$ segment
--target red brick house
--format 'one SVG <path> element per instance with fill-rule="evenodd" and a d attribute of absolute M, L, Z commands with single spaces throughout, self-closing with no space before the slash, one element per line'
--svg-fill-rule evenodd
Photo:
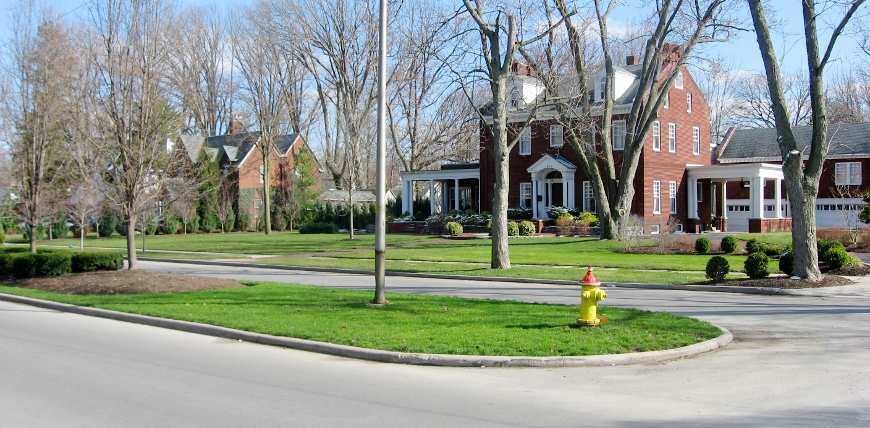
<path fill-rule="evenodd" d="M 687 167 L 711 165 L 709 110 L 701 93 L 687 69 L 683 68 L 668 95 L 668 102 L 658 111 L 658 118 L 644 144 L 635 181 L 636 191 L 632 207 L 635 213 L 644 217 L 647 233 L 658 233 L 674 218 L 680 230 L 701 230 L 711 228 L 711 219 L 699 216 L 711 197 L 709 189 L 689 179 Z M 591 187 L 574 150 L 564 139 L 564 130 L 552 120 L 546 118 L 545 112 L 531 124 L 510 154 L 509 206 L 531 208 L 534 219 L 547 219 L 547 209 L 552 206 L 562 206 L 595 213 L 596 209 Z M 401 172 L 403 195 L 411 194 L 414 181 L 430 181 L 430 193 L 441 196 L 433 199 L 433 209 L 439 205 L 451 209 L 466 207 L 490 210 L 495 179 L 495 172 L 488 133 L 482 131 L 480 164 L 455 167 L 446 166 L 437 171 Z M 614 104 L 613 127 L 615 154 L 618 160 L 620 142 L 626 131 L 625 120 L 637 93 L 640 68 L 630 56 L 626 66 L 616 67 L 614 79 Z M 513 103 L 531 102 L 541 93 L 541 86 L 528 68 L 520 66 L 513 82 Z M 597 103 L 602 101 L 605 94 L 599 88 L 591 94 Z M 409 198 L 403 198 L 404 210 L 410 210 Z M 605 75 L 593 76 L 592 82 L 599 82 Z"/>
<path fill-rule="evenodd" d="M 831 145 L 823 167 L 816 208 L 817 226 L 821 228 L 845 226 L 847 222 L 857 222 L 857 216 L 864 204 L 861 196 L 870 189 L 870 178 L 862 171 L 870 171 L 870 123 L 829 124 L 828 137 Z M 779 228 L 790 230 L 789 207 L 784 186 L 781 180 L 753 180 L 745 176 L 728 181 L 724 188 L 719 184 L 723 196 L 716 209 L 719 216 L 727 219 L 727 229 L 734 231 L 757 231 L 760 218 L 766 223 L 776 223 L 772 219 L 783 218 L 785 225 Z M 730 129 L 715 153 L 716 164 L 720 167 L 738 170 L 760 165 L 772 171 L 781 170 L 782 157 L 778 146 L 776 129 L 770 128 L 753 129 Z M 798 147 L 807 154 L 812 131 L 812 126 L 798 126 L 793 128 Z M 753 186 L 760 187 L 763 192 L 764 198 L 754 198 L 752 194 Z"/>
<path fill-rule="evenodd" d="M 261 218 L 263 199 L 262 190 L 264 177 L 263 164 L 263 157 L 257 143 L 261 137 L 261 132 L 247 132 L 234 120 L 230 127 L 230 134 L 210 137 L 192 136 L 181 136 L 176 149 L 183 150 L 190 162 L 196 162 L 204 153 L 210 161 L 215 162 L 220 166 L 225 178 L 224 185 L 230 186 L 230 193 L 234 195 L 236 212 L 247 211 L 253 219 Z M 278 135 L 274 142 L 273 151 L 269 155 L 270 186 L 277 188 L 286 182 L 287 173 L 292 172 L 296 156 L 300 150 L 307 146 L 300 134 Z"/>

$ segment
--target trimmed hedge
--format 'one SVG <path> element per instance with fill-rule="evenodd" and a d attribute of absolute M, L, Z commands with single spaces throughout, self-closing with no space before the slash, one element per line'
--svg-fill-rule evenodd
<path fill-rule="evenodd" d="M 721 244 L 721 250 L 725 253 L 733 253 L 739 250 L 739 245 L 737 239 L 733 236 L 730 235 L 723 238 Z"/>
<path fill-rule="evenodd" d="M 77 273 L 82 272 L 105 271 L 118 271 L 123 265 L 123 254 L 115 252 L 87 252 L 83 253 L 74 253 L 71 257 L 71 267 L 72 271 Z"/>
<path fill-rule="evenodd" d="M 730 265 L 728 261 L 725 257 L 716 255 L 710 258 L 707 263 L 706 268 L 706 277 L 709 279 L 719 281 L 723 280 L 730 271 Z"/>
<path fill-rule="evenodd" d="M 338 232 L 338 226 L 332 223 L 310 223 L 299 227 L 299 234 L 333 234 Z"/>
<path fill-rule="evenodd" d="M 20 279 L 35 277 L 55 276 L 72 272 L 71 257 L 70 253 L 55 252 L 50 253 L 34 254 L 31 253 L 20 255 L 16 257 L 12 260 L 12 275 Z"/>
<path fill-rule="evenodd" d="M 766 277 L 770 274 L 768 265 L 770 260 L 768 256 L 762 252 L 756 252 L 749 255 L 744 263 L 745 273 L 751 278 L 762 278 Z"/>
<path fill-rule="evenodd" d="M 701 237 L 696 240 L 695 244 L 695 248 L 696 252 L 701 254 L 709 252 L 712 248 L 711 243 L 709 239 L 705 237 Z"/>
<path fill-rule="evenodd" d="M 464 230 L 463 226 L 457 222 L 447 222 L 444 227 L 444 234 L 452 236 L 458 236 L 462 234 Z"/>

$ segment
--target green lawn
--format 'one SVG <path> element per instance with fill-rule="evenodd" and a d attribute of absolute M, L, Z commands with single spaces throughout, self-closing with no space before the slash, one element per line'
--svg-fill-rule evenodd
<path fill-rule="evenodd" d="M 93 307 L 208 324 L 267 334 L 393 351 L 469 355 L 546 356 L 593 355 L 670 349 L 717 337 L 721 332 L 710 324 L 682 316 L 629 309 L 599 307 L 599 317 L 609 319 L 598 327 L 576 328 L 574 324 L 579 312 L 577 307 L 390 293 L 388 297 L 393 304 L 373 309 L 364 304 L 373 297 L 371 292 L 268 283 L 234 289 L 165 294 L 97 296 L 64 295 L 0 285 L 0 292 Z"/>
<path fill-rule="evenodd" d="M 268 236 L 262 233 L 225 233 L 174 235 L 162 235 L 148 236 L 146 240 L 146 249 L 153 250 L 210 252 L 236 254 L 257 254 L 288 255 L 370 247 L 374 247 L 374 234 L 355 234 L 355 241 L 349 241 L 347 234 L 320 235 L 316 234 L 301 234 L 294 232 L 274 232 Z M 126 239 L 116 235 L 108 238 L 85 238 L 85 247 L 126 248 Z M 387 245 L 401 244 L 439 239 L 441 237 L 391 234 L 387 236 Z M 65 239 L 63 240 L 40 241 L 40 245 L 79 246 L 79 239 Z M 18 234 L 17 236 L 6 238 L 9 243 L 24 243 Z M 136 240 L 137 248 L 141 248 L 142 242 L 141 237 Z"/>
<path fill-rule="evenodd" d="M 524 278 L 579 281 L 586 273 L 585 266 L 578 266 L 574 268 L 514 265 L 508 270 L 493 270 L 488 268 L 489 264 L 438 263 L 405 261 L 387 261 L 385 270 L 394 272 L 431 273 L 436 274 L 512 278 Z M 687 273 L 668 271 L 647 271 L 627 269 L 603 269 L 599 267 L 594 272 L 601 281 L 624 283 L 650 283 L 671 284 L 707 281 L 703 273 Z M 370 259 L 358 259 L 315 257 L 317 258 L 280 258 L 251 261 L 256 264 L 368 270 L 374 270 L 374 261 Z M 729 277 L 746 276 L 738 273 L 729 275 Z M 741 260 L 739 268 L 743 266 Z"/>
<path fill-rule="evenodd" d="M 752 239 L 756 239 L 760 242 L 777 245 L 786 246 L 791 246 L 792 242 L 791 232 L 768 232 L 766 233 L 744 233 L 735 235 L 736 238 L 745 241 Z"/>

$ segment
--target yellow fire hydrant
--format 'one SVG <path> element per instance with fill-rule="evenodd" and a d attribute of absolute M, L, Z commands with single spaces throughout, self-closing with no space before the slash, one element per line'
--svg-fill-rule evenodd
<path fill-rule="evenodd" d="M 599 325 L 601 321 L 597 316 L 598 302 L 606 298 L 606 293 L 599 288 L 601 284 L 592 272 L 593 268 L 589 265 L 586 276 L 578 283 L 582 286 L 580 317 L 575 321 L 582 326 L 595 326 Z"/>

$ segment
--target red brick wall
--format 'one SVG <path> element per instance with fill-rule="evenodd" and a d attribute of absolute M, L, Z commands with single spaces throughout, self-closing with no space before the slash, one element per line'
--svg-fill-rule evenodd
<path fill-rule="evenodd" d="M 661 108 L 658 119 L 661 123 L 662 151 L 654 151 L 652 147 L 652 129 L 647 135 L 637 172 L 635 183 L 636 191 L 632 211 L 643 215 L 647 225 L 660 224 L 663 230 L 672 215 L 681 223 L 687 224 L 687 200 L 688 184 L 685 165 L 710 165 L 710 128 L 709 111 L 700 91 L 689 73 L 684 70 L 684 89 L 673 88 L 670 93 L 670 108 Z M 509 188 L 509 206 L 519 206 L 519 182 L 531 182 L 531 175 L 526 170 L 546 153 L 562 156 L 578 167 L 575 177 L 575 202 L 578 207 L 582 207 L 582 182 L 587 180 L 578 157 L 569 143 L 565 132 L 565 144 L 560 147 L 549 147 L 549 127 L 554 121 L 541 120 L 532 123 L 532 146 L 531 155 L 519 155 L 518 146 L 514 147 L 509 156 L 510 179 Z M 491 210 L 495 175 L 491 146 L 491 137 L 488 130 L 481 127 L 481 194 L 482 210 Z M 655 179 L 661 181 L 662 187 L 661 199 L 662 209 L 660 214 L 652 214 L 653 198 L 652 183 Z M 671 213 L 668 186 L 669 181 L 676 181 L 678 190 L 676 215 Z M 668 150 L 668 123 L 676 123 L 676 152 L 671 154 Z M 699 155 L 693 155 L 692 144 L 693 127 L 699 127 L 701 141 Z M 687 93 L 693 93 L 692 112 L 687 112 Z M 622 152 L 616 152 L 617 166 Z M 707 193 L 704 204 L 710 200 Z M 619 120 L 626 117 L 620 116 L 613 119 Z"/>

